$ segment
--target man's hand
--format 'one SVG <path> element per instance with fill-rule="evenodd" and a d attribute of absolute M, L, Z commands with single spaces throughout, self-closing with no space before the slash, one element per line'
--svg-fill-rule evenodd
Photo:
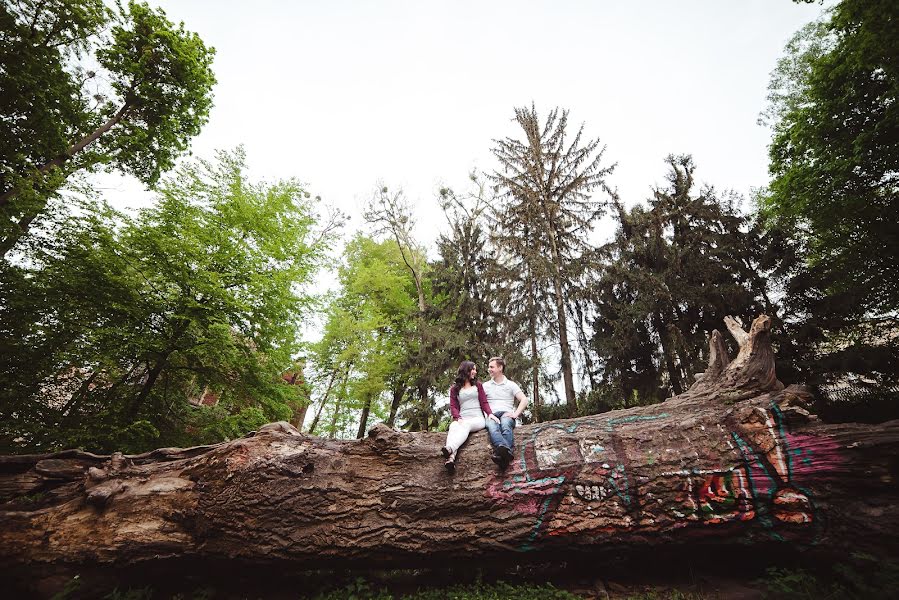
<path fill-rule="evenodd" d="M 488 415 L 488 419 L 492 420 L 493 421 L 498 424 L 500 423 L 500 419 L 494 414 L 490 413 L 492 414 Z"/>

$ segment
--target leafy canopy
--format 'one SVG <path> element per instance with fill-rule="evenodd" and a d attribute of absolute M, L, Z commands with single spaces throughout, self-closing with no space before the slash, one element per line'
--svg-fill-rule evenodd
<path fill-rule="evenodd" d="M 3 266 L 0 329 L 10 343 L 0 399 L 3 444 L 17 450 L 77 445 L 97 450 L 132 449 L 215 441 L 240 434 L 267 421 L 290 418 L 298 389 L 283 383 L 280 374 L 291 367 L 300 349 L 299 330 L 311 300 L 304 288 L 323 261 L 330 238 L 316 233 L 314 207 L 301 185 L 291 179 L 270 184 L 248 182 L 243 152 L 220 153 L 216 161 L 191 161 L 162 183 L 157 204 L 132 218 L 103 208 L 61 218 L 49 243 L 28 244 L 27 267 Z M 199 397 L 205 390 L 219 396 L 215 409 L 193 408 L 186 399 Z"/>
<path fill-rule="evenodd" d="M 197 35 L 171 23 L 163 11 L 135 1 L 111 10 L 100 0 L 25 0 L 0 4 L 0 212 L 0 251 L 7 253 L 73 173 L 106 168 L 130 174 L 152 187 L 175 162 L 208 119 L 215 79 L 211 67 L 214 50 L 207 47 Z"/>
<path fill-rule="evenodd" d="M 899 206 L 899 2 L 891 0 L 845 0 L 833 7 L 825 20 L 809 24 L 794 36 L 771 79 L 767 119 L 775 131 L 769 150 L 772 181 L 762 209 L 772 225 L 796 231 L 803 240 L 802 256 L 818 273 L 828 294 L 844 294 L 846 306 L 877 313 L 892 312 L 899 303 L 899 225 L 894 217 Z"/>

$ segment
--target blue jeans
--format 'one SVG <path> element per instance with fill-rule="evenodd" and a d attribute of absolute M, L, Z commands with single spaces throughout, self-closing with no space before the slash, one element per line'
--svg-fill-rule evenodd
<path fill-rule="evenodd" d="M 491 443 L 494 448 L 505 446 L 511 450 L 514 446 L 513 431 L 516 425 L 516 420 L 509 416 L 504 416 L 506 410 L 492 413 L 499 418 L 500 423 L 497 423 L 488 417 L 486 420 L 486 425 Z"/>

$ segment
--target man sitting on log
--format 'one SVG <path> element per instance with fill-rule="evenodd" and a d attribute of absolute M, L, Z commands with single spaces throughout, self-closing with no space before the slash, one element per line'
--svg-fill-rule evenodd
<path fill-rule="evenodd" d="M 513 433 L 517 419 L 524 410 L 528 404 L 528 399 L 517 383 L 506 378 L 504 374 L 505 362 L 502 357 L 492 357 L 488 364 L 488 372 L 492 378 L 483 385 L 492 414 L 487 417 L 486 424 L 494 452 L 491 458 L 502 470 L 506 469 L 513 457 L 514 438 Z M 519 401 L 517 408 L 513 407 L 515 399 Z"/>

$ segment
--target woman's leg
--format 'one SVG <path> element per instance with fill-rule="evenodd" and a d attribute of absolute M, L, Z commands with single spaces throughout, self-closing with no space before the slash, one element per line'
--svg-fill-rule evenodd
<path fill-rule="evenodd" d="M 451 457 L 454 457 L 455 453 L 458 449 L 467 439 L 471 430 L 472 421 L 461 419 L 451 422 L 447 436 L 446 446 L 450 451 Z"/>

